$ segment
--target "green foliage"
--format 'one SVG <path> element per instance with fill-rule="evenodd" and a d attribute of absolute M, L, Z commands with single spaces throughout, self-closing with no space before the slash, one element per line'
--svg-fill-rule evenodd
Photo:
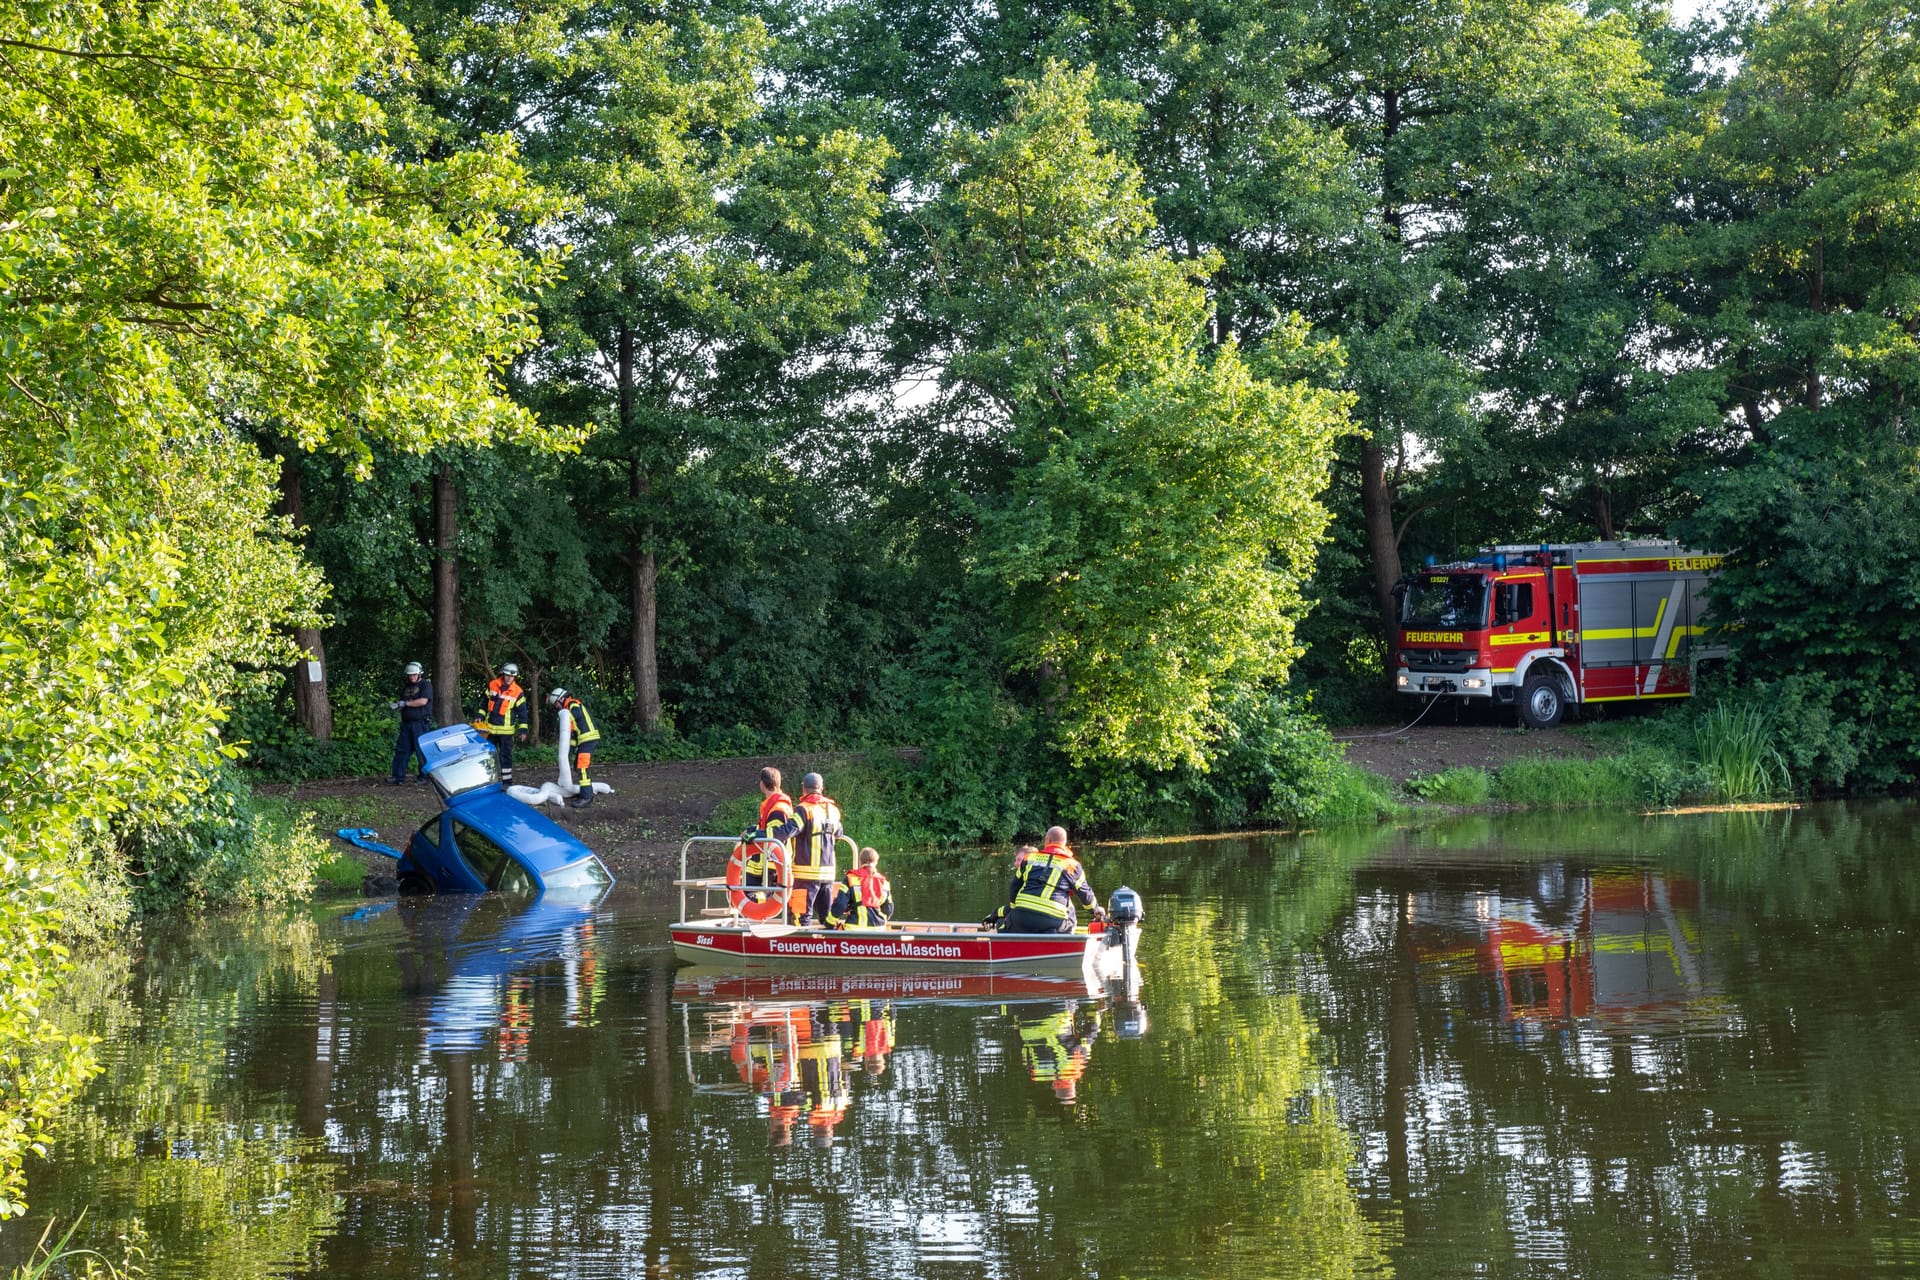
<path fill-rule="evenodd" d="M 120 833 L 120 845 L 135 903 L 144 912 L 162 911 L 189 904 L 199 906 L 254 905 L 302 899 L 311 893 L 320 868 L 332 859 L 327 842 L 307 825 L 288 803 L 258 799 L 234 770 L 222 769 L 204 784 L 189 808 L 182 812 L 169 812 L 160 823 L 135 826 Z"/>
<path fill-rule="evenodd" d="M 51 1240 L 58 1221 L 50 1218 L 35 1246 L 30 1260 L 14 1268 L 11 1280 L 44 1280 L 52 1276 L 74 1277 L 78 1280 L 133 1280 L 145 1274 L 146 1236 L 137 1223 L 121 1237 L 121 1257 L 117 1262 L 93 1249 L 75 1246 L 73 1242 L 85 1219 L 84 1211 L 69 1224 L 58 1240 Z"/>
<path fill-rule="evenodd" d="M 1502 802 L 1529 807 L 1566 808 L 1632 805 L 1638 798 L 1632 780 L 1613 758 L 1588 759 L 1544 757 L 1512 761 L 1495 774 L 1493 793 Z"/>
<path fill-rule="evenodd" d="M 1458 766 L 1432 774 L 1411 778 L 1405 784 L 1408 791 L 1423 800 L 1444 805 L 1476 806 L 1487 803 L 1492 793 L 1493 775 L 1483 768 L 1471 766 Z"/>
<path fill-rule="evenodd" d="M 1232 692 L 1283 676 L 1296 651 L 1292 625 L 1303 608 L 1300 588 L 1327 517 L 1319 502 L 1347 401 L 1320 383 L 1339 358 L 1295 321 L 1246 360 L 1232 343 L 1201 351 L 1206 294 L 1192 281 L 1217 263 L 1181 263 L 1152 240 L 1154 221 L 1135 166 L 1100 138 L 1119 108 L 1096 97 L 1094 75 L 1050 62 L 1038 79 L 1018 84 L 1004 124 L 955 141 L 939 312 L 961 345 L 947 372 L 951 386 L 978 396 L 1008 421 L 1007 446 L 1016 463 L 1009 493 L 983 501 L 975 572 L 1006 594 L 999 605 L 1010 668 L 1038 676 L 1050 742 L 1073 763 L 1204 767 L 1206 745 L 1222 732 Z"/>
<path fill-rule="evenodd" d="M 1358 766 L 1342 762 L 1329 771 L 1312 805 L 1301 817 L 1302 824 L 1317 827 L 1361 826 L 1373 824 L 1402 812 L 1391 782 Z"/>
<path fill-rule="evenodd" d="M 1785 793 L 1791 784 L 1786 760 L 1775 745 L 1771 716 L 1759 708 L 1723 702 L 1707 711 L 1695 724 L 1694 755 L 1704 772 L 1711 795 L 1720 800 L 1731 802 L 1765 799 Z"/>
<path fill-rule="evenodd" d="M 398 161 L 382 148 L 380 112 L 361 89 L 400 70 L 406 36 L 380 11 L 353 0 L 174 0 L 143 7 L 75 0 L 0 10 L 0 137 L 8 140 L 0 193 L 0 356 L 0 680 L 13 692 L 0 711 L 0 983 L 0 1218 L 20 1213 L 20 1161 L 91 1067 L 85 1041 L 54 1031 L 44 1012 L 64 955 L 57 938 L 76 902 L 100 902 L 119 865 L 105 855 L 123 835 L 167 850 L 167 893 L 278 892 L 251 875 L 261 846 L 303 885 L 310 846 L 276 828 L 200 867 L 167 834 L 229 753 L 215 736 L 239 666 L 275 666 L 292 658 L 280 626 L 314 621 L 321 587 L 273 510 L 275 472 L 249 440 L 254 428 L 339 452 L 363 470 L 375 439 L 406 449 L 504 436 L 553 444 L 500 389 L 498 369 L 531 341 L 527 292 L 551 275 L 551 260 L 525 256 L 507 242 L 502 223 L 540 212 L 508 152 L 494 146 L 427 164 Z"/>

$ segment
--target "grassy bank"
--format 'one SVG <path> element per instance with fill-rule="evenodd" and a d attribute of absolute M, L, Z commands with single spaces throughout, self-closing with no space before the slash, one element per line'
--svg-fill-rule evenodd
<path fill-rule="evenodd" d="M 1794 783 L 1770 718 L 1755 708 L 1725 704 L 1674 711 L 1663 716 L 1572 728 L 1601 749 L 1592 759 L 1548 756 L 1515 760 L 1498 768 L 1456 767 L 1407 780 L 1404 791 L 1412 802 L 1458 808 L 1662 808 L 1691 803 L 1720 804 L 1771 800 L 1791 795 Z"/>

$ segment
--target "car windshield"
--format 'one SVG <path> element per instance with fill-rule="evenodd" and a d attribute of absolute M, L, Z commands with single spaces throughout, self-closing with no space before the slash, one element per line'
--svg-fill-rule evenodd
<path fill-rule="evenodd" d="M 1400 619 L 1403 627 L 1410 629 L 1477 629 L 1485 626 L 1486 597 L 1485 578 L 1475 574 L 1434 574 L 1418 574 L 1407 580 L 1402 594 Z"/>
<path fill-rule="evenodd" d="M 596 858 L 589 857 L 548 873 L 543 878 L 548 892 L 565 893 L 593 892 L 610 883 L 610 876 Z"/>

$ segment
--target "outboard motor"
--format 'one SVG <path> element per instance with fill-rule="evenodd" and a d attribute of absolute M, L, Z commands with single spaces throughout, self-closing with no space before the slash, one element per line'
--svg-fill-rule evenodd
<path fill-rule="evenodd" d="M 1144 919 L 1144 906 L 1140 894 L 1124 885 L 1113 891 L 1107 907 L 1107 924 L 1103 935 L 1108 945 L 1120 947 L 1124 965 L 1130 968 L 1133 962 L 1139 927 Z"/>

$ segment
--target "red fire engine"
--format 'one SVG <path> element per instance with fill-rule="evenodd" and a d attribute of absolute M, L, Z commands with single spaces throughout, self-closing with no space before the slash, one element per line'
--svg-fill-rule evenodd
<path fill-rule="evenodd" d="M 1397 584 L 1396 688 L 1405 694 L 1488 699 L 1515 706 L 1521 722 L 1540 729 L 1558 724 L 1569 704 L 1684 697 L 1692 691 L 1695 669 L 1702 660 L 1725 656 L 1725 647 L 1707 643 L 1705 587 L 1722 556 L 1685 549 L 1674 542 L 1641 541 L 1495 547 L 1463 562 L 1428 565 Z"/>

